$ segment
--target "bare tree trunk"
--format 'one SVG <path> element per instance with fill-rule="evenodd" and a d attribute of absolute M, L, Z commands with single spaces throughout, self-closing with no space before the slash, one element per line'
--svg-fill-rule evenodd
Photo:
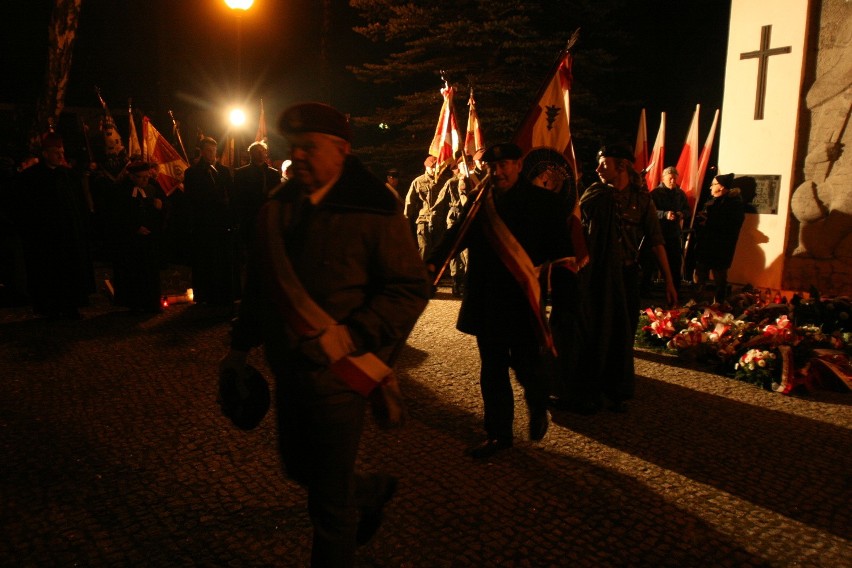
<path fill-rule="evenodd" d="M 63 109 L 65 96 L 70 74 L 73 46 L 79 21 L 82 0 L 55 0 L 49 31 L 48 62 L 46 73 L 45 90 L 42 97 L 37 103 L 36 116 L 30 135 L 30 146 L 36 146 L 39 135 L 55 125 Z"/>

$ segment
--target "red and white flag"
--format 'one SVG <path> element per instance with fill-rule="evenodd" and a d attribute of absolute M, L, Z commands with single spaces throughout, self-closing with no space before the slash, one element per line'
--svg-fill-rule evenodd
<path fill-rule="evenodd" d="M 176 189 L 183 190 L 184 172 L 190 165 L 182 158 L 174 148 L 157 130 L 151 123 L 146 115 L 143 119 L 142 137 L 143 141 L 143 154 L 146 160 L 156 161 L 158 168 L 157 181 L 167 195 L 171 195 Z"/>
<path fill-rule="evenodd" d="M 572 69 L 573 57 L 569 49 L 561 51 L 539 94 L 537 101 L 528 112 L 514 138 L 515 143 L 521 148 L 525 155 L 538 148 L 548 148 L 554 150 L 563 156 L 576 186 L 580 181 L 570 128 L 570 91 L 573 79 Z M 577 268 L 588 264 L 588 250 L 583 233 L 580 218 L 579 199 L 577 199 L 569 222 Z"/>
<path fill-rule="evenodd" d="M 234 168 L 239 167 L 236 163 L 235 141 L 233 137 L 227 137 L 225 140 L 225 146 L 221 155 L 219 158 L 219 163 L 223 166 L 228 168 L 233 173 Z"/>
<path fill-rule="evenodd" d="M 634 146 L 634 170 L 638 173 L 644 172 L 648 164 L 648 140 L 647 135 L 646 112 L 644 107 L 641 112 L 637 131 L 636 142 Z"/>
<path fill-rule="evenodd" d="M 142 150 L 135 125 L 133 114 L 132 106 L 130 103 L 128 106 L 129 129 L 128 146 L 128 157 L 138 156 L 142 156 Z"/>
<path fill-rule="evenodd" d="M 255 139 L 256 142 L 268 142 L 267 128 L 265 116 L 264 107 L 262 99 L 260 101 L 260 110 L 258 126 Z"/>
<path fill-rule="evenodd" d="M 483 147 L 481 130 L 477 112 L 473 92 L 471 88 L 468 104 L 469 109 L 466 135 L 464 145 L 464 151 L 465 155 L 472 156 Z"/>
<path fill-rule="evenodd" d="M 552 148 L 562 154 L 567 162 L 575 180 L 579 178 L 570 129 L 570 90 L 572 82 L 572 68 L 573 58 L 570 52 L 566 50 L 561 54 L 540 93 L 537 101 L 528 112 L 515 137 L 515 143 L 526 153 L 537 148 Z"/>
<path fill-rule="evenodd" d="M 657 138 L 654 142 L 654 148 L 648 158 L 648 163 L 645 167 L 645 183 L 649 191 L 660 185 L 660 180 L 663 179 L 663 164 L 666 159 L 666 113 L 660 112 L 660 128 L 657 132 Z"/>
<path fill-rule="evenodd" d="M 687 200 L 691 210 L 694 210 L 700 189 L 698 185 L 698 162 L 699 146 L 698 137 L 700 105 L 696 105 L 696 109 L 686 137 L 685 143 L 676 167 L 680 177 L 680 186 L 686 194 Z"/>
<path fill-rule="evenodd" d="M 698 162 L 697 183 L 696 182 L 697 192 L 696 199 L 693 205 L 692 214 L 693 220 L 698 203 L 698 199 L 709 163 L 710 155 L 713 145 L 719 117 L 719 108 L 715 113 L 713 121 Z"/>
<path fill-rule="evenodd" d="M 437 158 L 437 171 L 439 172 L 453 161 L 456 153 L 460 148 L 460 138 L 453 105 L 454 88 L 445 85 L 441 90 L 443 102 L 432 143 L 429 149 L 429 154 Z"/>

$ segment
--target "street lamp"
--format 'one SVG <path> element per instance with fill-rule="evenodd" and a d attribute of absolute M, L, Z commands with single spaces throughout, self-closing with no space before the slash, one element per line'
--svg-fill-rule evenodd
<path fill-rule="evenodd" d="M 241 10 L 245 11 L 249 9 L 253 4 L 255 0 L 225 0 L 226 5 L 230 8 L 236 10 Z"/>
<path fill-rule="evenodd" d="M 255 0 L 225 0 L 225 4 L 236 13 L 236 79 L 235 100 L 241 100 L 241 36 L 242 14 L 250 8 L 253 4 Z M 239 143 L 235 142 L 235 146 L 234 167 L 239 167 Z M 237 123 L 232 111 L 230 119 L 233 125 L 240 126 L 245 120 L 244 113 L 241 121 Z"/>

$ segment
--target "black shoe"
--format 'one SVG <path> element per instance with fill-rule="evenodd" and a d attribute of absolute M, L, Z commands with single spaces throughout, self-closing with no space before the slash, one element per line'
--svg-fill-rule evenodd
<path fill-rule="evenodd" d="M 499 451 L 513 447 L 512 446 L 512 440 L 494 439 L 487 439 L 479 445 L 470 448 L 465 451 L 465 454 L 473 458 L 473 459 L 482 460 L 489 458 Z"/>
<path fill-rule="evenodd" d="M 356 538 L 356 542 L 358 546 L 366 545 L 374 536 L 378 530 L 383 519 L 383 508 L 393 497 L 396 491 L 399 480 L 395 477 L 388 476 L 380 486 L 378 498 L 379 504 L 374 506 L 361 508 L 360 517 L 357 527 Z"/>
<path fill-rule="evenodd" d="M 543 439 L 549 427 L 549 417 L 547 411 L 533 414 L 530 418 L 529 431 L 529 438 L 533 441 L 539 441 Z"/>

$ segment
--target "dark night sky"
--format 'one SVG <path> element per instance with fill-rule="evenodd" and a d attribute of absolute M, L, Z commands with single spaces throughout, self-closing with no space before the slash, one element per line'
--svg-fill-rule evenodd
<path fill-rule="evenodd" d="M 249 110 L 249 122 L 256 121 L 257 100 L 263 97 L 270 129 L 275 116 L 290 102 L 307 99 L 321 99 L 354 114 L 370 112 L 373 104 L 370 88 L 354 80 L 344 67 L 375 56 L 374 46 L 350 30 L 356 16 L 345 0 L 331 0 L 331 33 L 323 35 L 322 0 L 259 0 L 239 21 L 221 0 L 84 0 L 66 105 L 92 107 L 98 104 L 93 88 L 98 85 L 111 108 L 123 109 L 131 96 L 136 108 L 146 111 L 162 131 L 168 128 L 165 111 L 172 108 L 179 117 L 207 109 L 211 112 L 200 126 L 212 134 L 224 126 L 224 113 L 212 112 L 227 107 L 234 98 L 236 69 L 235 46 L 238 26 L 241 33 L 241 84 Z M 661 110 L 668 112 L 667 147 L 678 153 L 696 103 L 702 103 L 701 139 L 707 134 L 713 110 L 721 105 L 729 10 L 726 0 L 627 2 L 632 31 L 641 38 L 630 52 L 618 55 L 641 69 L 644 78 L 628 86 L 613 79 L 613 97 L 628 91 L 642 102 L 619 128 L 634 137 L 641 106 L 647 107 L 650 144 L 655 137 Z M 11 20 L 10 33 L 4 35 L 0 66 L 4 80 L 0 89 L 0 103 L 31 104 L 40 94 L 46 61 L 46 42 L 51 0 L 28 0 L 6 10 Z M 582 69 L 575 69 L 575 81 L 582 81 Z M 326 65 L 320 54 L 325 37 Z M 531 85 L 531 97 L 538 86 Z"/>

